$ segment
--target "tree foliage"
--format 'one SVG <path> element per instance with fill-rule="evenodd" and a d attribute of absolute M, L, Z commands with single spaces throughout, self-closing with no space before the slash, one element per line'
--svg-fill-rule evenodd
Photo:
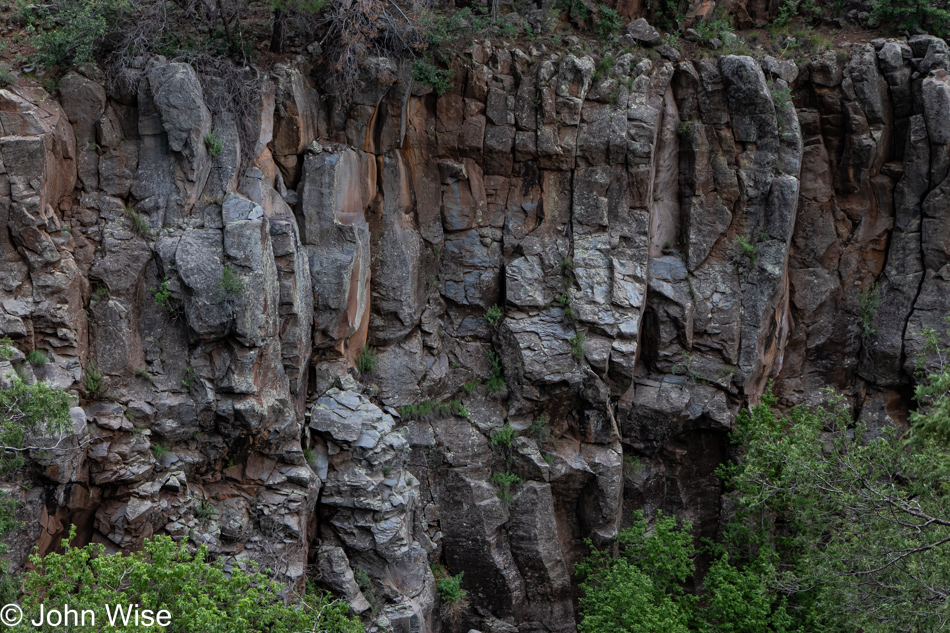
<path fill-rule="evenodd" d="M 876 0 L 873 4 L 872 17 L 879 25 L 901 30 L 913 30 L 917 27 L 943 38 L 950 36 L 950 6 L 943 0 Z"/>
<path fill-rule="evenodd" d="M 615 558 L 607 551 L 595 551 L 577 568 L 584 594 L 580 601 L 582 618 L 579 630 L 583 633 L 688 633 L 692 631 L 734 633 L 779 633 L 789 630 L 790 621 L 782 600 L 769 590 L 765 582 L 770 572 L 757 562 L 740 569 L 732 565 L 727 554 L 720 552 L 705 578 L 706 592 L 701 598 L 687 592 L 683 586 L 696 572 L 694 562 L 696 554 L 687 523 L 679 528 L 675 519 L 659 513 L 651 529 L 642 512 L 638 512 L 631 527 L 620 532 L 616 541 L 621 555 Z"/>
<path fill-rule="evenodd" d="M 745 447 L 741 462 L 723 471 L 734 490 L 739 512 L 729 535 L 740 552 L 757 552 L 778 562 L 779 569 L 770 586 L 778 594 L 788 596 L 791 613 L 806 627 L 826 631 L 932 631 L 947 626 L 947 598 L 950 594 L 950 496 L 947 439 L 950 377 L 943 371 L 918 390 L 919 410 L 911 416 L 914 425 L 907 436 L 892 427 L 869 429 L 863 421 L 855 422 L 843 398 L 831 394 L 826 404 L 812 409 L 797 407 L 781 418 L 771 408 L 776 402 L 768 393 L 761 403 L 738 415 L 735 438 Z"/>
<path fill-rule="evenodd" d="M 163 629 L 169 633 L 251 633 L 255 632 L 284 633 L 319 631 L 330 633 L 362 633 L 364 629 L 358 620 L 349 616 L 349 606 L 314 589 L 288 605 L 282 596 L 285 588 L 251 566 L 247 569 L 237 565 L 227 571 L 221 562 L 209 563 L 205 546 L 192 553 L 185 542 L 177 544 L 168 536 L 157 536 L 144 542 L 143 551 L 106 555 L 102 545 L 92 544 L 82 547 L 71 547 L 68 542 L 75 534 L 74 528 L 69 538 L 63 541 L 63 552 L 30 557 L 35 569 L 27 574 L 24 584 L 23 610 L 27 617 L 20 630 L 62 631 L 62 627 L 33 627 L 26 624 L 39 613 L 40 604 L 59 606 L 65 604 L 78 611 L 90 610 L 95 613 L 96 626 L 88 630 L 125 632 L 154 630 L 144 626 L 110 626 L 107 605 L 114 611 L 116 605 L 138 605 L 140 609 L 167 610 L 171 615 L 171 625 Z"/>
<path fill-rule="evenodd" d="M 582 566 L 582 633 L 658 631 L 712 631 L 734 633 L 801 631 L 884 633 L 897 631 L 918 632 L 944 630 L 950 622 L 950 370 L 942 369 L 916 388 L 917 410 L 910 413 L 907 432 L 885 422 L 871 426 L 854 418 L 845 398 L 830 392 L 823 406 L 791 408 L 782 416 L 775 411 L 776 398 L 768 391 L 760 403 L 739 413 L 733 435 L 742 457 L 720 469 L 720 475 L 731 489 L 729 506 L 734 510 L 721 542 L 709 547 L 714 560 L 703 578 L 696 577 L 692 562 L 694 554 L 687 530 L 677 531 L 674 520 L 658 515 L 651 529 L 641 515 L 618 539 L 620 557 L 594 551 Z M 700 590 L 691 596 L 681 589 L 689 576 Z"/>
<path fill-rule="evenodd" d="M 24 440 L 32 433 L 40 432 L 54 434 L 60 433 L 68 428 L 70 417 L 69 411 L 70 407 L 68 395 L 61 390 L 56 389 L 43 382 L 29 385 L 17 376 L 10 376 L 11 386 L 7 389 L 0 389 L 0 475 L 23 465 Z"/>

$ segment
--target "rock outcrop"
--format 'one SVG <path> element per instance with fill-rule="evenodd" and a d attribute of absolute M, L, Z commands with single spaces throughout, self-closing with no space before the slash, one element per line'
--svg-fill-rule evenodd
<path fill-rule="evenodd" d="M 48 552 L 74 523 L 81 539 L 129 549 L 157 532 L 207 545 L 216 556 L 256 559 L 292 585 L 315 576 L 379 631 L 568 633 L 577 630 L 572 566 L 585 555 L 584 538 L 607 544 L 638 508 L 691 520 L 697 536 L 714 536 L 719 528 L 721 484 L 714 470 L 728 455 L 728 433 L 738 409 L 758 400 L 770 382 L 784 404 L 814 402 L 829 385 L 850 397 L 857 415 L 876 420 L 904 408 L 931 328 L 940 333 L 950 308 L 950 246 L 946 217 L 950 170 L 950 92 L 947 45 L 934 37 L 855 44 L 843 55 L 828 53 L 805 65 L 733 55 L 677 62 L 625 52 L 604 72 L 590 55 L 541 56 L 476 42 L 449 92 L 439 96 L 402 74 L 393 84 L 366 83 L 347 111 L 331 110 L 307 65 L 280 65 L 260 85 L 251 139 L 231 114 L 210 111 L 194 68 L 156 58 L 133 70 L 134 92 L 110 91 L 93 67 L 71 71 L 61 82 L 59 103 L 37 87 L 0 89 L 1 336 L 11 336 L 18 350 L 0 368 L 74 392 L 79 397 L 65 451 L 36 451 L 27 474 L 39 486 L 11 488 L 29 525 L 10 555 L 20 564 L 34 544 Z M 462 576 L 471 604 L 457 619 L 443 619 L 430 564 Z M 44 349 L 48 363 L 32 367 L 21 352 Z M 657 32 L 639 23 L 632 29 L 642 42 Z"/>

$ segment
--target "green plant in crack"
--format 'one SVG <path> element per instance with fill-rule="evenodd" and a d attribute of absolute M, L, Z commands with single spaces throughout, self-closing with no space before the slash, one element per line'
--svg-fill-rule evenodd
<path fill-rule="evenodd" d="M 534 437 L 539 441 L 543 441 L 550 433 L 549 420 L 548 415 L 543 413 L 534 419 L 529 429 L 529 434 Z"/>
<path fill-rule="evenodd" d="M 201 501 L 195 508 L 193 512 L 194 517 L 201 523 L 205 523 L 213 517 L 215 517 L 218 513 L 216 506 L 212 503 L 208 501 Z"/>
<path fill-rule="evenodd" d="M 578 361 L 583 360 L 585 354 L 584 349 L 584 345 L 586 341 L 586 333 L 582 331 L 578 331 L 568 340 L 570 347 L 572 356 Z"/>
<path fill-rule="evenodd" d="M 106 380 L 95 361 L 90 361 L 86 368 L 83 379 L 83 387 L 88 396 L 95 399 L 100 398 L 104 395 L 106 388 Z"/>
<path fill-rule="evenodd" d="M 507 505 L 512 501 L 512 486 L 523 481 L 520 477 L 510 472 L 494 473 L 491 477 L 491 482 L 498 487 L 497 495 L 502 502 Z"/>
<path fill-rule="evenodd" d="M 229 265 L 225 265 L 222 270 L 222 275 L 219 281 L 218 286 L 224 298 L 230 300 L 240 297 L 243 293 L 244 283 L 239 274 Z"/>
<path fill-rule="evenodd" d="M 212 157 L 217 157 L 222 153 L 224 148 L 222 141 L 213 130 L 205 135 L 203 140 L 207 150 Z"/>
<path fill-rule="evenodd" d="M 512 445 L 517 436 L 517 431 L 508 423 L 505 424 L 502 428 L 492 431 L 490 441 L 493 446 L 509 449 Z"/>
<path fill-rule="evenodd" d="M 360 374 L 371 372 L 375 369 L 377 361 L 377 352 L 375 348 L 366 343 L 365 343 L 356 359 L 356 365 Z"/>
<path fill-rule="evenodd" d="M 877 330 L 872 326 L 875 320 L 879 309 L 883 301 L 878 284 L 874 281 L 867 290 L 860 293 L 858 299 L 858 315 L 861 328 L 861 337 L 866 338 L 877 333 Z"/>
<path fill-rule="evenodd" d="M 485 317 L 486 321 L 493 327 L 497 327 L 503 318 L 503 314 L 501 308 L 497 305 L 493 305 L 486 310 Z"/>
<path fill-rule="evenodd" d="M 746 257 L 751 265 L 755 265 L 757 258 L 757 246 L 751 242 L 748 237 L 741 235 L 736 235 L 735 242 L 739 249 L 741 255 Z"/>
<path fill-rule="evenodd" d="M 197 378 L 196 370 L 190 365 L 188 365 L 183 369 L 182 373 L 181 384 L 187 388 L 191 386 Z"/>
<path fill-rule="evenodd" d="M 174 312 L 174 307 L 171 301 L 171 292 L 168 287 L 169 282 L 169 278 L 166 276 L 157 288 L 153 288 L 152 291 L 155 305 L 166 309 L 170 312 Z"/>
<path fill-rule="evenodd" d="M 507 388 L 502 365 L 500 357 L 493 351 L 489 350 L 486 353 L 491 366 L 491 374 L 489 379 L 486 383 L 486 392 L 490 395 L 504 392 Z"/>

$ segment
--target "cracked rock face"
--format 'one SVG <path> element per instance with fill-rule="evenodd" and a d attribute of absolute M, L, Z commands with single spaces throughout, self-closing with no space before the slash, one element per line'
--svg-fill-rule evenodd
<path fill-rule="evenodd" d="M 19 566 L 35 545 L 47 553 L 75 523 L 80 539 L 130 549 L 158 532 L 206 545 L 217 557 L 256 559 L 291 585 L 311 577 L 347 601 L 372 630 L 398 632 L 482 632 L 565 633 L 577 630 L 572 566 L 586 555 L 584 539 L 607 544 L 639 508 L 691 520 L 698 538 L 719 531 L 721 486 L 714 470 L 727 457 L 729 429 L 739 408 L 757 401 L 770 382 L 784 405 L 814 402 L 829 385 L 844 393 L 873 430 L 905 409 L 929 327 L 941 332 L 950 307 L 950 239 L 946 230 L 950 168 L 950 90 L 945 43 L 929 36 L 875 41 L 803 64 L 735 55 L 674 62 L 620 54 L 606 74 L 589 55 L 532 60 L 525 52 L 474 44 L 450 91 L 438 97 L 403 77 L 394 83 L 367 82 L 348 111 L 331 111 L 309 66 L 278 65 L 259 86 L 253 123 L 209 110 L 196 70 L 158 57 L 133 70 L 136 94 L 113 94 L 89 68 L 63 77 L 59 104 L 37 87 L 0 88 L 0 330 L 18 349 L 0 364 L 0 382 L 13 371 L 77 394 L 71 434 L 39 439 L 21 478 L 36 485 L 4 487 L 22 502 L 24 529 L 9 556 Z M 470 602 L 456 620 L 443 617 L 431 564 L 462 576 Z M 656 33 L 648 24 L 631 23 L 630 36 L 649 43 Z M 23 355 L 34 348 L 46 351 L 48 363 L 33 367 Z M 213 130 L 224 146 L 213 158 L 202 139 Z M 739 3 L 740 20 L 758 21 L 761 11 Z M 389 60 L 374 60 L 372 68 L 400 76 Z M 237 129 L 255 129 L 249 150 Z"/>

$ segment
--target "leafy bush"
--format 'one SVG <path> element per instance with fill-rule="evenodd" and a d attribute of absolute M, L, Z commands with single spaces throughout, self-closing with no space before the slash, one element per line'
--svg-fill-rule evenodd
<path fill-rule="evenodd" d="M 151 234 L 151 230 L 145 218 L 133 207 L 127 206 L 124 211 L 126 216 L 130 222 L 132 231 L 137 235 L 143 237 L 147 237 Z"/>
<path fill-rule="evenodd" d="M 491 367 L 491 374 L 489 379 L 486 383 L 486 392 L 490 395 L 503 392 L 508 388 L 504 376 L 504 372 L 500 358 L 495 352 L 488 350 L 487 354 Z"/>
<path fill-rule="evenodd" d="M 773 87 L 770 91 L 775 109 L 784 109 L 788 108 L 792 105 L 791 90 L 788 86 L 783 87 Z"/>
<path fill-rule="evenodd" d="M 205 522 L 218 514 L 218 510 L 214 504 L 208 501 L 201 501 L 195 508 L 193 512 L 195 518 L 202 522 Z"/>
<path fill-rule="evenodd" d="M 450 70 L 441 70 L 429 62 L 422 60 L 415 60 L 412 65 L 412 70 L 413 80 L 427 85 L 432 87 L 436 94 L 440 96 L 452 89 L 455 86 L 452 80 L 454 76 L 454 72 Z"/>
<path fill-rule="evenodd" d="M 463 389 L 466 394 L 472 394 L 479 384 L 479 381 L 468 381 L 463 384 Z"/>
<path fill-rule="evenodd" d="M 160 460 L 167 456 L 171 451 L 165 446 L 161 444 L 153 444 L 151 448 L 154 456 L 158 460 Z"/>
<path fill-rule="evenodd" d="M 538 440 L 542 440 L 550 433 L 549 424 L 549 419 L 546 414 L 542 414 L 534 419 L 530 428 L 529 433 Z"/>
<path fill-rule="evenodd" d="M 500 307 L 497 305 L 493 305 L 487 309 L 485 314 L 485 318 L 492 327 L 496 327 L 501 321 L 503 317 L 503 314 Z"/>
<path fill-rule="evenodd" d="M 602 4 L 598 6 L 597 15 L 593 25 L 593 31 L 601 40 L 607 40 L 617 35 L 620 31 L 623 25 L 620 17 L 616 11 Z"/>
<path fill-rule="evenodd" d="M 54 66 L 67 67 L 94 61 L 98 52 L 120 15 L 128 11 L 131 5 L 128 0 L 53 0 L 42 5 L 32 5 L 24 13 L 22 19 L 28 22 L 27 31 L 32 34 L 31 43 L 37 50 L 37 59 L 41 65 L 48 68 Z"/>
<path fill-rule="evenodd" d="M 66 393 L 50 386 L 44 382 L 28 385 L 16 376 L 11 376 L 11 388 L 0 390 L 0 473 L 4 473 L 19 467 L 23 464 L 22 450 L 26 436 L 39 430 L 49 434 L 61 433 L 71 427 L 69 398 Z"/>
<path fill-rule="evenodd" d="M 442 564 L 434 564 L 431 569 L 436 580 L 436 588 L 442 603 L 442 618 L 456 624 L 469 605 L 467 593 L 461 588 L 462 572 L 454 576 L 449 575 L 448 571 Z"/>
<path fill-rule="evenodd" d="M 157 289 L 152 289 L 154 301 L 154 304 L 159 307 L 163 307 L 169 310 L 169 312 L 174 312 L 174 307 L 171 301 L 171 292 L 168 287 L 169 278 L 165 277 Z"/>
<path fill-rule="evenodd" d="M 39 349 L 35 349 L 26 354 L 26 360 L 30 363 L 35 366 L 40 366 L 45 365 L 47 361 L 47 357 L 45 352 Z"/>
<path fill-rule="evenodd" d="M 736 633 L 784 633 L 791 622 L 783 602 L 768 593 L 765 583 L 769 570 L 749 566 L 744 571 L 733 567 L 726 555 L 718 555 L 705 579 L 706 608 L 701 608 L 698 599 L 684 590 L 684 584 L 695 572 L 694 562 L 695 554 L 688 522 L 678 529 L 676 520 L 659 512 L 651 529 L 642 512 L 637 511 L 631 527 L 620 531 L 616 541 L 621 555 L 614 557 L 606 550 L 594 550 L 585 561 L 576 566 L 584 596 L 580 599 L 581 616 L 580 633 L 688 633 L 692 631 L 718 631 Z"/>
<path fill-rule="evenodd" d="M 491 482 L 499 488 L 497 494 L 502 503 L 509 504 L 512 500 L 511 486 L 522 481 L 521 477 L 509 472 L 495 473 L 491 476 Z"/>
<path fill-rule="evenodd" d="M 84 389 L 87 395 L 92 398 L 99 398 L 105 393 L 106 385 L 106 380 L 95 361 L 90 361 L 87 365 L 83 380 Z"/>
<path fill-rule="evenodd" d="M 740 254 L 748 258 L 750 264 L 754 265 L 757 258 L 757 247 L 745 235 L 737 235 L 735 241 L 740 250 Z"/>
<path fill-rule="evenodd" d="M 734 490 L 735 520 L 725 535 L 735 556 L 751 551 L 759 552 L 758 559 L 782 566 L 781 576 L 761 564 L 772 597 L 787 596 L 789 614 L 807 630 L 845 632 L 931 631 L 939 629 L 946 616 L 942 606 L 950 588 L 950 489 L 946 486 L 950 455 L 946 441 L 950 436 L 950 372 L 942 369 L 916 389 L 918 409 L 908 416 L 912 427 L 905 435 L 897 426 L 869 430 L 862 419 L 855 421 L 848 400 L 832 394 L 824 405 L 813 408 L 794 407 L 782 418 L 773 409 L 778 400 L 768 391 L 759 404 L 739 413 L 732 440 L 742 446 L 742 460 L 721 469 L 720 474 Z"/>
<path fill-rule="evenodd" d="M 517 431 L 508 423 L 505 424 L 502 428 L 492 431 L 490 441 L 493 446 L 500 446 L 506 448 L 510 448 L 514 440 L 517 436 Z"/>
<path fill-rule="evenodd" d="M 582 331 L 578 331 L 569 340 L 569 344 L 571 349 L 571 353 L 574 358 L 578 360 L 583 360 L 585 354 L 584 347 L 586 340 L 586 333 Z"/>
<path fill-rule="evenodd" d="M 379 609 L 379 599 L 377 597 L 368 573 L 362 568 L 357 567 L 354 571 L 354 578 L 358 586 L 371 606 L 371 613 L 375 616 Z"/>
<path fill-rule="evenodd" d="M 7 87 L 14 84 L 16 81 L 16 75 L 10 68 L 8 64 L 4 62 L 0 62 L 0 87 Z"/>
<path fill-rule="evenodd" d="M 873 327 L 873 323 L 877 315 L 878 310 L 884 300 L 880 295 L 880 290 L 877 283 L 872 283 L 870 287 L 866 291 L 859 293 L 858 315 L 862 331 L 861 333 L 862 339 L 877 333 L 877 330 Z"/>
<path fill-rule="evenodd" d="M 467 594 L 461 587 L 461 582 L 464 571 L 454 576 L 447 575 L 437 578 L 436 583 L 436 588 L 439 594 L 440 599 L 448 603 L 456 603 L 464 599 Z"/>
<path fill-rule="evenodd" d="M 243 294 L 244 282 L 234 269 L 230 265 L 225 265 L 222 270 L 222 276 L 219 282 L 218 287 L 225 299 L 229 300 L 238 298 Z"/>
<path fill-rule="evenodd" d="M 203 140 L 207 150 L 212 157 L 217 157 L 223 152 L 223 143 L 214 131 L 211 131 L 204 136 Z"/>
<path fill-rule="evenodd" d="M 370 372 L 375 369 L 377 361 L 377 353 L 375 348 L 366 343 L 365 343 L 356 359 L 357 369 L 361 374 Z"/>
<path fill-rule="evenodd" d="M 871 16 L 874 21 L 883 26 L 895 29 L 912 31 L 916 28 L 920 28 L 942 38 L 950 37 L 950 13 L 946 2 L 927 0 L 875 0 Z"/>
<path fill-rule="evenodd" d="M 9 336 L 3 336 L 0 340 L 0 360 L 9 360 L 13 356 L 14 352 L 13 341 Z"/>
<path fill-rule="evenodd" d="M 116 605 L 137 604 L 139 609 L 166 610 L 171 616 L 171 625 L 163 629 L 169 633 L 203 632 L 208 633 L 287 633 L 316 630 L 332 633 L 364 633 L 358 620 L 349 616 L 349 606 L 312 587 L 296 603 L 284 604 L 285 587 L 257 571 L 254 565 L 236 565 L 226 571 L 222 562 L 209 563 L 207 547 L 201 546 L 193 554 L 185 540 L 178 545 L 168 536 L 159 536 L 146 540 L 141 551 L 107 554 L 102 544 L 91 544 L 81 548 L 68 546 L 75 533 L 74 527 L 68 539 L 63 540 L 63 552 L 31 557 L 35 570 L 28 572 L 24 585 L 23 610 L 29 620 L 37 616 L 41 604 L 67 604 L 78 611 L 92 610 L 99 630 L 131 630 L 120 625 L 114 629 L 103 625 L 109 622 L 109 609 L 115 614 Z M 46 631 L 63 630 L 42 626 L 30 630 Z"/>

